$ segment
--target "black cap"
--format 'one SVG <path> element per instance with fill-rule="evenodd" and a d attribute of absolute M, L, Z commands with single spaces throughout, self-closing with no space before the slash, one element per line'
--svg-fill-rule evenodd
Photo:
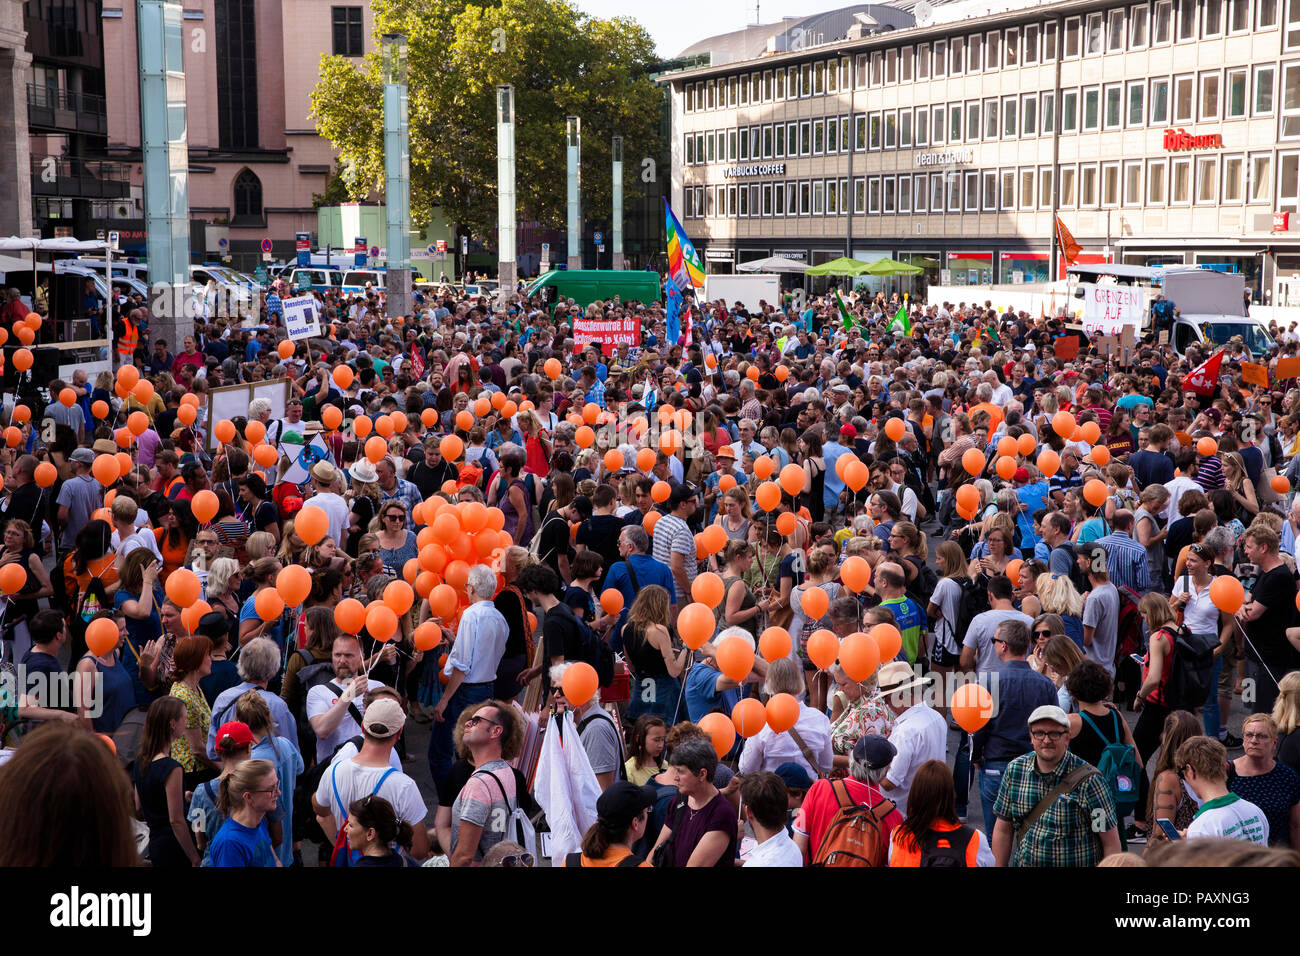
<path fill-rule="evenodd" d="M 630 825 L 643 810 L 653 807 L 657 799 L 656 790 L 647 786 L 639 787 L 627 781 L 616 781 L 599 796 L 596 805 L 597 814 L 601 819 L 618 826 Z"/>
<path fill-rule="evenodd" d="M 689 484 L 683 483 L 674 487 L 671 491 L 669 497 L 666 502 L 666 506 L 670 511 L 675 510 L 683 503 L 688 500 L 692 500 L 696 498 L 696 490 Z"/>

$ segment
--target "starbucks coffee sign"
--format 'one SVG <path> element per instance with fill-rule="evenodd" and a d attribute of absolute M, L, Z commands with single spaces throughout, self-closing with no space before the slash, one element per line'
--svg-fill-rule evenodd
<path fill-rule="evenodd" d="M 770 175 L 779 176 L 785 174 L 786 163 L 768 163 L 766 164 L 758 164 L 740 165 L 724 168 L 722 172 L 724 178 L 734 178 Z"/>

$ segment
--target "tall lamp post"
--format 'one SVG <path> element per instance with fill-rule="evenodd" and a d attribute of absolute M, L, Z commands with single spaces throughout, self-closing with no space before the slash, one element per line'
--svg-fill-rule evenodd
<path fill-rule="evenodd" d="M 397 316 L 406 316 L 412 313 L 410 236 L 409 139 L 407 93 L 407 43 L 404 34 L 384 34 L 382 41 L 383 94 L 386 180 L 385 196 L 387 271 L 385 285 L 387 314 Z"/>
<path fill-rule="evenodd" d="M 615 135 L 612 139 L 611 153 L 612 164 L 611 215 L 612 270 L 624 270 L 623 225 L 623 136 Z"/>
<path fill-rule="evenodd" d="M 581 135 L 581 119 L 576 116 L 567 116 L 566 123 L 567 184 L 567 265 L 570 270 L 582 269 L 581 237 L 580 170 Z"/>
<path fill-rule="evenodd" d="M 516 201 L 515 178 L 516 166 L 514 110 L 514 88 L 510 85 L 500 85 L 496 87 L 498 158 L 498 202 L 499 296 L 503 302 L 514 292 L 517 278 L 516 233 Z"/>

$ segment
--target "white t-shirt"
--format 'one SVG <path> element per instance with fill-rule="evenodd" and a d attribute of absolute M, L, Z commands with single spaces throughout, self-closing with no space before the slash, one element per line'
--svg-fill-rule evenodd
<path fill-rule="evenodd" d="M 952 578 L 941 578 L 930 598 L 930 602 L 940 609 L 943 617 L 934 623 L 936 646 L 955 654 L 959 651 L 959 642 L 955 633 L 955 628 L 962 591 L 956 580 Z"/>
<path fill-rule="evenodd" d="M 336 493 L 322 493 L 317 492 L 303 504 L 317 506 L 325 512 L 329 520 L 329 534 L 340 547 L 344 545 L 343 532 L 350 526 L 350 514 L 348 506 L 344 499 Z"/>
<path fill-rule="evenodd" d="M 334 750 L 341 744 L 353 737 L 362 734 L 362 728 L 354 717 L 349 709 L 333 733 L 325 738 L 317 737 L 316 760 L 321 761 L 329 760 Z M 327 712 L 340 697 L 330 685 L 331 681 L 309 688 L 306 701 L 306 712 L 309 719 Z M 358 712 L 364 716 L 364 701 L 359 695 L 353 702 Z M 384 686 L 380 681 L 370 679 L 367 688 L 372 689 Z M 346 687 L 344 682 L 334 681 L 341 686 Z"/>
<path fill-rule="evenodd" d="M 802 853 L 787 832 L 783 828 L 778 834 L 755 846 L 746 859 L 744 864 L 745 868 L 762 867 L 803 867 Z"/>
<path fill-rule="evenodd" d="M 1206 837 L 1222 837 L 1248 841 L 1263 846 L 1268 846 L 1269 828 L 1267 819 L 1259 807 L 1232 792 L 1224 796 L 1209 800 L 1203 804 L 1187 830 L 1187 838 Z"/>
<path fill-rule="evenodd" d="M 150 531 L 138 531 L 127 537 L 125 541 L 120 541 L 118 532 L 114 530 L 111 542 L 118 555 L 119 567 L 122 560 L 133 551 L 140 548 L 145 548 L 153 554 L 161 567 L 163 560 L 156 539 Z"/>
<path fill-rule="evenodd" d="M 1184 624 L 1191 633 L 1199 635 L 1217 634 L 1219 630 L 1219 612 L 1210 598 L 1210 587 L 1208 583 L 1199 593 L 1188 575 L 1182 575 L 1175 582 L 1172 592 L 1174 597 L 1187 593 L 1192 596 L 1184 608 Z"/>
<path fill-rule="evenodd" d="M 376 792 L 376 785 L 389 768 L 362 766 L 350 758 L 335 761 L 321 777 L 315 796 L 318 803 L 329 808 L 336 822 L 340 822 L 348 815 L 347 810 L 351 803 Z M 397 818 L 415 827 L 423 825 L 428 812 L 416 782 L 404 773 L 400 771 L 388 774 L 376 793 L 393 806 Z M 339 800 L 335 799 L 336 788 Z"/>

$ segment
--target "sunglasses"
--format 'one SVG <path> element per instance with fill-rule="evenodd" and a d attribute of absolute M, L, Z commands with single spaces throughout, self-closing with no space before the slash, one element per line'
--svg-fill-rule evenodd
<path fill-rule="evenodd" d="M 534 866 L 535 860 L 532 854 L 526 852 L 521 854 L 504 856 L 501 861 L 501 865 L 506 868 L 521 867 L 530 868 Z"/>
<path fill-rule="evenodd" d="M 1041 630 L 1033 632 L 1036 637 L 1050 637 L 1053 633 L 1049 630 Z"/>
<path fill-rule="evenodd" d="M 465 726 L 467 728 L 476 725 L 481 722 L 497 726 L 503 726 L 498 722 L 479 715 L 476 715 L 467 719 Z"/>

